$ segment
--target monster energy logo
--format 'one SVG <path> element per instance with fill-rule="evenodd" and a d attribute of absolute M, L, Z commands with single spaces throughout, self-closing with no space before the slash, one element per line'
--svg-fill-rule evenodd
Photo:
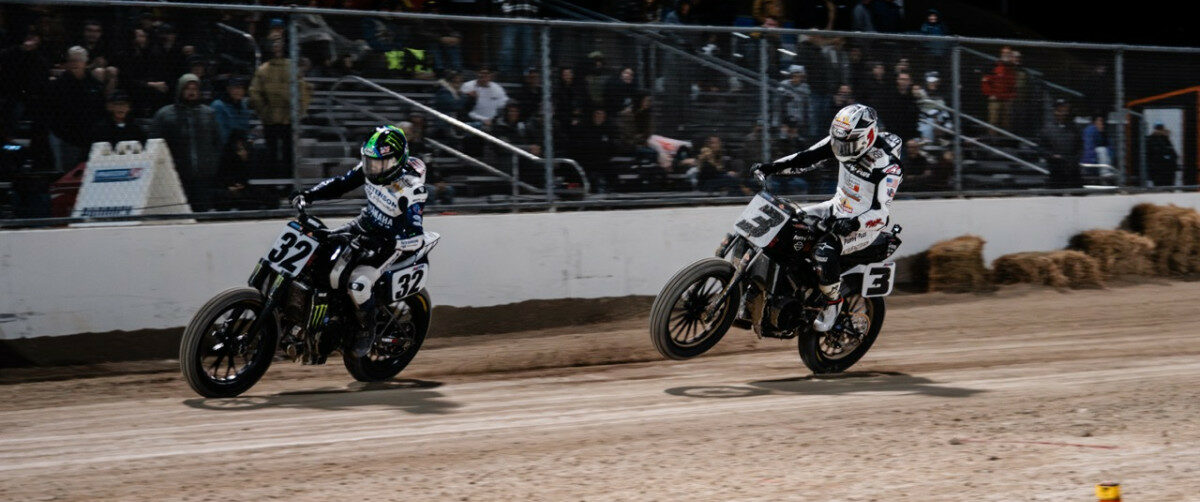
<path fill-rule="evenodd" d="M 784 222 L 785 215 L 769 204 L 765 204 L 758 209 L 764 216 L 755 216 L 752 221 L 740 220 L 735 225 L 751 237 L 759 237 L 764 235 L 774 227 Z"/>
<path fill-rule="evenodd" d="M 313 328 L 320 326 L 324 323 L 324 317 L 327 310 L 327 304 L 320 304 L 313 307 L 311 316 L 309 326 Z"/>

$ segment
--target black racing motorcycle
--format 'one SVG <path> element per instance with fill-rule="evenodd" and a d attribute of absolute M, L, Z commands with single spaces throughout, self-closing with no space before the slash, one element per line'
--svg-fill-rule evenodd
<path fill-rule="evenodd" d="M 751 201 L 715 253 L 715 257 L 702 259 L 679 270 L 655 298 L 650 317 L 650 335 L 655 348 L 666 358 L 681 360 L 699 356 L 716 345 L 732 325 L 753 330 L 758 336 L 783 339 L 798 338 L 799 355 L 804 364 L 816 374 L 844 372 L 865 355 L 877 337 L 885 317 L 884 297 L 891 293 L 895 276 L 895 264 L 887 261 L 900 244 L 900 225 L 878 232 L 874 240 L 860 250 L 842 256 L 841 309 L 833 327 L 825 333 L 814 331 L 812 323 L 827 303 L 819 288 L 812 250 L 816 243 L 830 232 L 826 220 L 807 213 L 798 204 L 770 193 L 765 187 Z M 870 232 L 860 231 L 847 237 L 847 241 L 870 238 Z"/>
<path fill-rule="evenodd" d="M 431 317 L 431 298 L 424 288 L 428 271 L 428 254 L 441 236 L 428 231 L 424 248 L 404 256 L 386 270 L 376 284 L 375 296 L 390 301 L 379 301 L 375 342 L 367 356 L 355 357 L 351 347 L 360 328 L 355 316 L 356 307 L 345 294 L 342 282 L 352 254 L 364 248 L 357 240 L 330 233 L 324 222 L 300 209 L 298 217 L 288 223 L 269 251 L 259 261 L 248 281 L 249 287 L 232 288 L 216 295 L 198 311 L 185 329 L 180 349 L 180 362 L 183 375 L 193 390 L 205 397 L 234 397 L 246 391 L 262 377 L 277 354 L 305 364 L 324 364 L 333 351 L 340 350 L 345 367 L 356 380 L 368 382 L 388 380 L 403 370 L 416 355 L 426 336 Z"/>

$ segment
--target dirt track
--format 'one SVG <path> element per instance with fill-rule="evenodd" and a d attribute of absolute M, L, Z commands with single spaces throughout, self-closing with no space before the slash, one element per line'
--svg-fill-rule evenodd
<path fill-rule="evenodd" d="M 311 368 L 279 363 L 244 399 L 198 400 L 174 374 L 165 372 L 0 386 L 0 500 L 251 500 L 256 498 L 394 500 L 641 500 L 1094 500 L 1091 487 L 1101 481 L 1120 481 L 1128 501 L 1200 500 L 1200 283 L 1174 282 L 1066 293 L 1021 287 L 983 296 L 922 295 L 893 298 L 880 342 L 849 375 L 814 380 L 800 364 L 794 342 L 760 341 L 738 330 L 721 343 L 725 353 L 674 364 L 653 359 L 642 319 L 526 334 L 441 340 L 417 357 L 404 380 L 376 386 L 353 385 L 339 365 Z M 645 362 L 497 373 L 520 361 L 541 366 L 587 363 L 599 354 Z"/>

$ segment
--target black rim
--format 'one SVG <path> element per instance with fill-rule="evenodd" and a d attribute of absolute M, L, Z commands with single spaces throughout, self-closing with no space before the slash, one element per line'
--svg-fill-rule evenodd
<path fill-rule="evenodd" d="M 821 336 L 818 342 L 818 347 L 825 358 L 832 360 L 838 360 L 848 356 L 861 346 L 867 335 L 870 331 L 873 320 L 873 308 L 869 300 L 857 295 L 852 297 L 845 298 L 838 320 L 833 329 Z"/>
<path fill-rule="evenodd" d="M 688 287 L 676 301 L 671 310 L 668 322 L 668 333 L 672 341 L 679 347 L 690 347 L 698 345 L 714 333 L 716 325 L 724 318 L 727 305 L 721 305 L 714 311 L 712 316 L 705 322 L 706 311 L 710 303 L 725 289 L 726 281 L 710 275 L 701 278 Z"/>
<path fill-rule="evenodd" d="M 237 303 L 220 312 L 206 328 L 196 357 L 199 362 L 199 367 L 209 381 L 221 385 L 231 385 L 237 382 L 239 378 L 257 366 L 263 340 L 263 330 L 259 329 L 257 333 L 248 333 L 257 318 L 256 310 L 251 306 L 244 303 Z"/>
<path fill-rule="evenodd" d="M 413 350 L 416 345 L 417 328 L 412 307 L 405 302 L 401 302 L 393 307 L 391 311 L 381 310 L 377 327 L 377 333 L 381 333 L 377 338 L 370 353 L 366 356 L 367 362 L 373 365 L 386 366 L 400 362 L 404 356 Z"/>

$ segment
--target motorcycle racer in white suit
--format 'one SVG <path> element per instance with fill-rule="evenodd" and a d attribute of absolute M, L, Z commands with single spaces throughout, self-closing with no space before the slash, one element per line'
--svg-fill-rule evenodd
<path fill-rule="evenodd" d="M 831 200 L 802 208 L 806 213 L 824 218 L 831 234 L 819 241 L 813 250 L 821 290 L 829 303 L 814 322 L 814 330 L 826 332 L 834 325 L 840 306 L 840 277 L 844 258 L 871 245 L 890 222 L 890 206 L 902 178 L 901 165 L 898 157 L 902 139 L 890 133 L 879 133 L 877 112 L 869 106 L 854 104 L 841 109 L 834 118 L 828 136 L 808 149 L 765 164 L 754 164 L 750 169 L 766 174 L 785 173 L 790 170 L 806 168 L 824 159 L 836 159 L 839 169 L 837 189 Z"/>
<path fill-rule="evenodd" d="M 428 193 L 425 183 L 426 165 L 419 159 L 410 157 L 407 139 L 402 130 L 388 124 L 376 129 L 361 148 L 362 162 L 343 175 L 328 179 L 307 190 L 293 194 L 292 204 L 301 207 L 311 201 L 334 198 L 362 186 L 368 203 L 353 221 L 331 232 L 331 238 L 358 242 L 359 246 L 347 266 L 334 272 L 338 277 L 330 277 L 336 288 L 344 284 L 349 296 L 356 306 L 360 330 L 354 346 L 355 356 L 362 357 L 368 353 L 374 342 L 376 313 L 374 287 L 383 272 L 404 253 L 417 251 L 424 246 L 423 209 Z"/>

